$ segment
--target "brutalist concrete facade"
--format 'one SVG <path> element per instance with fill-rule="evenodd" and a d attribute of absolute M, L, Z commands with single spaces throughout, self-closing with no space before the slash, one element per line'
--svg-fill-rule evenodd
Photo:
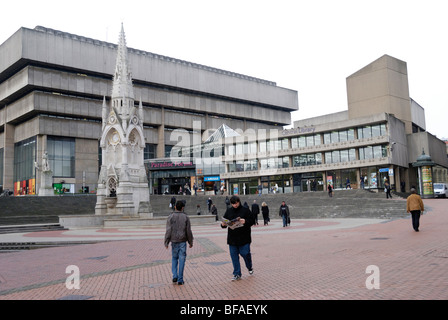
<path fill-rule="evenodd" d="M 34 29 L 21 28 L 0 46 L 0 136 L 1 174 L 0 185 L 21 194 L 34 194 L 39 183 L 35 173 L 27 176 L 27 182 L 23 183 L 17 170 L 18 161 L 13 152 L 20 142 L 30 139 L 34 146 L 33 161 L 38 161 L 48 146 L 49 137 L 71 138 L 74 142 L 74 167 L 70 175 L 54 176 L 54 183 L 65 183 L 73 186 L 76 192 L 83 187 L 88 187 L 91 193 L 95 188 L 98 180 L 98 168 L 99 154 L 98 141 L 101 135 L 101 116 L 103 97 L 109 102 L 112 88 L 112 76 L 116 61 L 117 45 L 39 26 Z M 298 95 L 296 91 L 279 87 L 272 82 L 135 49 L 128 49 L 136 100 L 142 99 L 144 114 L 144 132 L 146 143 L 155 146 L 156 157 L 165 157 L 165 146 L 174 145 L 178 142 L 169 140 L 173 129 L 183 129 L 187 131 L 215 129 L 224 123 L 233 128 L 248 129 L 270 129 L 291 123 L 291 112 L 298 110 Z"/>

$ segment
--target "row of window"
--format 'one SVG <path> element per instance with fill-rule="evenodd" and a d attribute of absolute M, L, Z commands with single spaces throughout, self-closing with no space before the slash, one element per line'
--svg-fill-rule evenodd
<path fill-rule="evenodd" d="M 336 163 L 357 160 L 356 153 L 356 149 L 352 148 L 350 149 L 329 151 L 324 153 L 318 152 L 319 153 L 302 154 L 291 157 L 293 167 L 316 165 L 323 164 L 323 155 L 325 158 L 325 163 Z M 254 171 L 258 170 L 258 161 L 260 161 L 260 170 L 279 168 L 286 168 L 290 167 L 290 156 L 285 156 L 283 157 L 271 158 L 267 159 L 255 160 L 236 161 L 229 163 L 229 172 Z M 358 148 L 359 160 L 370 159 L 377 159 L 387 157 L 387 145 L 380 145 L 376 146 L 369 146 Z"/>
<path fill-rule="evenodd" d="M 321 134 L 305 135 L 297 137 L 287 138 L 282 138 L 274 140 L 260 141 L 258 142 L 259 148 L 258 152 L 270 152 L 278 150 L 286 150 L 290 148 L 300 148 L 320 145 L 350 141 L 357 139 L 363 139 L 387 135 L 385 124 L 379 124 L 360 127 L 353 129 L 337 130 Z M 228 150 L 228 155 L 247 154 L 257 154 L 257 142 L 249 142 L 247 143 L 239 143 L 227 146 Z M 356 131 L 357 137 L 354 136 Z M 291 143 L 289 146 L 289 139 Z"/>

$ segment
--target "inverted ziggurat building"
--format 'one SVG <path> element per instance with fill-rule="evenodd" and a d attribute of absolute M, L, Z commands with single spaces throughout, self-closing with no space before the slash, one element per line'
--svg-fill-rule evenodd
<path fill-rule="evenodd" d="M 199 192 L 212 193 L 223 186 L 227 194 L 283 193 L 326 190 L 328 183 L 337 189 L 345 189 L 349 180 L 351 188 L 366 188 L 377 191 L 383 190 L 386 179 L 398 191 L 420 186 L 417 169 L 413 165 L 424 152 L 434 162 L 429 172 L 432 182 L 448 182 L 446 143 L 427 132 L 424 108 L 410 97 L 406 62 L 387 55 L 383 56 L 346 78 L 348 110 L 327 115 L 295 121 L 292 129 L 283 130 L 283 126 L 291 125 L 291 112 L 298 110 L 298 91 L 279 87 L 273 82 L 134 49 L 127 48 L 128 73 L 118 70 L 121 42 L 117 45 L 42 27 L 33 29 L 21 28 L 0 46 L 0 176 L 0 186 L 14 191 L 14 195 L 37 194 L 40 183 L 33 162 L 39 162 L 46 150 L 52 173 L 55 192 L 89 192 L 105 198 L 116 192 L 121 178 L 123 162 L 113 168 L 106 163 L 126 160 L 123 172 L 132 173 L 128 180 L 146 183 L 150 194 L 192 192 L 196 186 Z M 122 142 L 143 154 L 147 181 L 142 176 L 141 158 L 132 158 L 134 153 L 125 147 L 117 152 Z M 131 82 L 125 87 L 129 95 L 117 91 L 117 74 Z M 128 198 L 119 205 L 136 211 L 139 205 Z M 220 160 L 211 164 L 197 160 L 203 153 Z M 179 141 L 187 139 L 191 148 L 179 148 Z M 105 205 L 97 205 L 97 211 L 104 212 Z"/>
<path fill-rule="evenodd" d="M 103 99 L 108 106 L 114 100 L 113 91 L 118 49 L 117 45 L 39 26 L 33 29 L 21 28 L 0 46 L 0 146 L 0 184 L 3 189 L 14 190 L 15 195 L 37 194 L 40 182 L 33 162 L 39 162 L 44 152 L 48 151 L 48 158 L 53 174 L 53 181 L 56 192 L 97 192 L 102 156 L 100 143 L 103 127 Z M 279 87 L 273 82 L 139 50 L 127 48 L 129 69 L 132 73 L 133 100 L 123 101 L 136 105 L 138 121 L 145 119 L 138 131 L 142 136 L 144 159 L 166 158 L 178 141 L 171 141 L 172 131 L 177 130 L 201 135 L 209 129 L 215 129 L 225 124 L 233 128 L 275 129 L 291 123 L 291 112 L 298 109 L 297 91 Z M 187 172 L 178 173 L 183 184 L 191 175 L 187 167 Z"/>

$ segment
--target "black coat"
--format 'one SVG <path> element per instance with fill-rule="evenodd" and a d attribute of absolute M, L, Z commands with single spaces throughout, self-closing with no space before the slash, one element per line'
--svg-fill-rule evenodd
<path fill-rule="evenodd" d="M 244 226 L 232 230 L 232 229 L 228 228 L 227 244 L 232 245 L 239 246 L 251 243 L 251 227 L 254 223 L 254 217 L 249 209 L 240 204 L 238 208 L 234 209 L 233 206 L 227 209 L 223 217 L 228 220 L 232 220 L 239 217 L 245 219 L 245 223 Z"/>

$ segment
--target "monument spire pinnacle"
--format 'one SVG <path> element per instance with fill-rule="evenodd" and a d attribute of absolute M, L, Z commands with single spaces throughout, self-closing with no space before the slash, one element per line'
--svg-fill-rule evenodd
<path fill-rule="evenodd" d="M 115 70 L 113 79 L 112 96 L 111 94 L 112 101 L 112 105 L 116 110 L 118 115 L 126 119 L 129 114 L 130 109 L 134 106 L 134 96 L 131 69 L 129 65 L 128 54 L 126 43 L 126 39 L 123 24 L 122 22 L 119 38 Z"/>

